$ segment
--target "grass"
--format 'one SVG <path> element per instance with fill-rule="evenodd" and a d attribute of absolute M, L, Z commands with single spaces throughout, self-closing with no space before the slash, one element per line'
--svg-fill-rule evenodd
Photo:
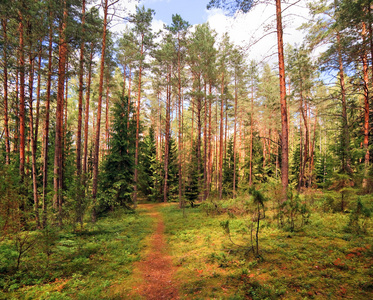
<path fill-rule="evenodd" d="M 200 207 L 187 210 L 187 217 L 183 219 L 182 212 L 175 207 L 165 207 L 161 209 L 165 218 L 167 235 L 178 270 L 178 280 L 182 283 L 180 293 L 183 299 L 340 299 L 344 298 L 359 299 L 370 299 L 373 291 L 373 241 L 371 223 L 366 234 L 359 235 L 346 233 L 345 227 L 349 219 L 349 214 L 317 211 L 312 212 L 309 224 L 294 233 L 277 228 L 277 222 L 270 218 L 263 220 L 260 233 L 260 257 L 255 257 L 250 250 L 250 240 L 246 225 L 252 221 L 250 215 L 238 214 L 234 216 L 230 213 L 216 215 L 206 214 Z M 220 224 L 228 218 L 230 222 L 230 231 L 234 245 L 229 240 Z M 242 212 L 242 203 L 238 203 L 238 211 Z"/>
<path fill-rule="evenodd" d="M 267 202 L 266 218 L 260 221 L 259 249 L 260 255 L 256 255 L 251 251 L 250 226 L 253 210 L 249 197 L 217 203 L 220 212 L 215 214 L 216 205 L 204 205 L 194 208 L 186 208 L 186 218 L 176 204 L 156 207 L 163 215 L 166 227 L 165 233 L 177 270 L 176 278 L 179 283 L 181 299 L 330 299 L 370 299 L 373 291 L 373 249 L 372 220 L 368 220 L 363 230 L 359 233 L 347 227 L 354 208 L 352 199 L 343 213 L 327 208 L 331 202 L 322 195 L 313 198 L 309 194 L 306 200 L 311 203 L 309 223 L 301 227 L 299 221 L 295 221 L 295 230 L 279 229 L 274 209 L 275 203 Z M 86 224 L 83 231 L 66 230 L 58 232 L 52 230 L 20 235 L 18 239 L 5 239 L 0 242 L 0 299 L 141 299 L 135 288 L 142 280 L 134 263 L 146 254 L 149 249 L 146 245 L 153 227 L 152 217 L 141 206 L 135 214 L 127 214 L 123 211 L 114 212 L 94 224 Z M 26 246 L 35 242 L 31 248 L 23 254 L 18 271 L 16 265 L 21 241 Z M 361 198 L 367 207 L 372 204 L 371 197 Z M 230 241 L 223 226 L 229 220 Z"/>
<path fill-rule="evenodd" d="M 1 265 L 0 280 L 0 299 L 122 299 L 130 291 L 136 279 L 132 277 L 133 269 L 133 263 L 139 259 L 143 250 L 143 240 L 150 231 L 151 218 L 143 214 L 128 214 L 124 211 L 119 211 L 99 220 L 96 224 L 86 224 L 83 231 L 46 232 L 37 232 L 33 238 L 36 242 L 34 246 L 24 257 L 18 271 L 14 266 L 17 253 L 14 240 L 5 240 L 0 245 L 0 261 Z"/>

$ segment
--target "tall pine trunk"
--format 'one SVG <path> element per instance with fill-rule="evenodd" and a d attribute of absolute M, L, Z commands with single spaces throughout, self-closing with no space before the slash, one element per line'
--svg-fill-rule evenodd
<path fill-rule="evenodd" d="M 19 155 L 20 161 L 19 168 L 20 172 L 21 182 L 23 182 L 25 171 L 25 69 L 24 46 L 24 32 L 23 17 L 21 12 L 19 10 L 19 25 L 18 29 L 19 33 L 19 144 Z"/>
<path fill-rule="evenodd" d="M 6 155 L 5 162 L 8 166 L 10 163 L 10 148 L 9 129 L 8 106 L 8 71 L 7 67 L 8 62 L 7 55 L 8 40 L 7 35 L 7 20 L 4 18 L 3 20 L 2 18 L 3 36 L 4 45 L 3 50 L 3 65 L 4 63 L 3 70 L 3 93 L 4 103 L 4 121 L 5 141 Z"/>
<path fill-rule="evenodd" d="M 221 86 L 221 98 L 220 119 L 220 133 L 219 154 L 219 170 L 218 174 L 219 174 L 218 186 L 219 195 L 219 199 L 222 199 L 222 188 L 223 168 L 223 146 L 224 126 L 224 72 L 222 73 Z"/>
<path fill-rule="evenodd" d="M 79 84 L 78 107 L 78 122 L 76 150 L 77 155 L 76 160 L 77 173 L 80 178 L 82 168 L 81 151 L 82 128 L 83 101 L 83 83 L 84 65 L 85 37 L 84 38 L 85 30 L 85 0 L 82 0 L 82 19 L 81 23 L 82 31 L 82 41 L 80 47 L 79 70 Z"/>
<path fill-rule="evenodd" d="M 47 80 L 46 103 L 46 111 L 44 127 L 43 163 L 43 183 L 42 200 L 43 222 L 43 229 L 47 224 L 47 206 L 46 199 L 47 195 L 48 177 L 48 154 L 49 146 L 48 148 L 49 140 L 49 127 L 50 105 L 51 88 L 52 72 L 52 63 L 53 41 L 52 12 L 50 12 L 50 19 L 48 55 L 48 71 Z"/>
<path fill-rule="evenodd" d="M 369 161 L 369 155 L 370 157 L 369 148 L 369 88 L 368 69 L 367 54 L 364 48 L 362 55 L 363 69 L 363 75 L 364 83 L 363 87 L 364 91 L 364 144 L 363 142 L 365 152 L 364 161 L 364 179 L 363 177 L 362 188 L 366 188 L 368 183 Z M 366 38 L 366 25 L 363 21 L 362 27 L 363 25 L 362 34 L 364 45 Z"/>
<path fill-rule="evenodd" d="M 281 119 L 282 130 L 281 131 L 281 152 L 282 156 L 281 167 L 281 174 L 282 190 L 283 196 L 282 198 L 284 202 L 287 196 L 288 180 L 288 122 L 287 109 L 286 94 L 285 71 L 284 57 L 283 44 L 283 32 L 282 21 L 281 0 L 276 0 L 276 17 L 277 31 L 278 47 L 279 69 L 280 93 Z"/>
<path fill-rule="evenodd" d="M 89 115 L 90 93 L 91 83 L 92 71 L 93 55 L 94 49 L 94 45 L 95 44 L 91 43 L 90 57 L 88 69 L 87 87 L 86 96 L 85 110 L 84 131 L 84 148 L 83 169 L 83 173 L 85 174 L 85 178 L 86 178 L 88 170 L 88 143 Z"/>
<path fill-rule="evenodd" d="M 104 0 L 104 10 L 103 31 L 102 44 L 101 55 L 100 68 L 99 89 L 98 102 L 96 127 L 94 148 L 93 169 L 92 194 L 94 201 L 96 200 L 98 183 L 98 176 L 99 154 L 100 134 L 101 116 L 102 104 L 103 88 L 104 74 L 105 58 L 106 44 L 107 26 L 108 4 L 108 0 Z M 92 216 L 92 220 L 96 222 L 96 207 L 93 207 Z"/>
<path fill-rule="evenodd" d="M 64 0 L 63 3 L 64 8 L 62 24 L 60 26 L 59 53 L 58 76 L 57 98 L 56 121 L 55 151 L 54 160 L 54 200 L 53 205 L 56 210 L 58 210 L 58 221 L 60 226 L 62 226 L 62 176 L 63 172 L 62 151 L 63 125 L 64 93 L 64 88 L 66 72 L 67 44 L 65 33 L 66 28 L 67 24 L 67 11 L 66 0 Z"/>

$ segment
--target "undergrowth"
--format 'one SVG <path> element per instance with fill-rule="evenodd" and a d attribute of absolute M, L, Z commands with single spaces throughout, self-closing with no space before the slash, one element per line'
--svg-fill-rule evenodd
<path fill-rule="evenodd" d="M 85 224 L 84 230 L 78 231 L 71 231 L 65 230 L 58 232 L 50 228 L 38 232 L 30 233 L 25 232 L 12 239 L 5 239 L 0 244 L 0 299 L 121 299 L 126 291 L 126 284 L 119 293 L 113 292 L 116 285 L 123 285 L 132 273 L 133 262 L 139 260 L 142 250 L 142 240 L 150 231 L 150 217 L 136 213 L 128 215 L 125 210 L 115 212 L 93 224 Z M 27 235 L 26 243 L 34 243 L 22 256 L 17 268 L 20 245 Z"/>
<path fill-rule="evenodd" d="M 260 256 L 256 256 L 251 250 L 249 225 L 255 208 L 247 195 L 236 199 L 222 202 L 210 201 L 203 203 L 198 207 L 187 209 L 185 218 L 177 207 L 163 207 L 162 211 L 165 221 L 167 234 L 174 258 L 174 262 L 178 267 L 178 279 L 182 284 L 180 294 L 182 299 L 341 299 L 345 298 L 358 299 L 370 299 L 373 291 L 373 251 L 372 222 L 368 217 L 367 207 L 372 207 L 371 197 L 360 197 L 358 204 L 352 197 L 342 212 L 333 209 L 334 202 L 329 210 L 323 194 L 318 193 L 313 195 L 301 195 L 294 198 L 293 202 L 287 209 L 292 211 L 289 226 L 279 226 L 277 218 L 276 203 L 267 203 L 269 217 L 260 221 Z M 229 220 L 230 238 L 225 233 L 225 229 L 220 226 Z M 294 213 L 299 214 L 298 220 L 294 224 Z M 338 195 L 332 195 L 340 205 Z M 307 204 L 307 211 L 301 206 Z"/>

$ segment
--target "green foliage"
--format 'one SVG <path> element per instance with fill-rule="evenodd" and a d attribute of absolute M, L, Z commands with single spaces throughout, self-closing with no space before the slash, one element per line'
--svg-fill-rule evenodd
<path fill-rule="evenodd" d="M 170 136 L 168 151 L 169 149 L 168 158 L 168 181 L 167 179 L 168 192 L 167 199 L 171 200 L 175 200 L 178 196 L 178 186 L 179 182 L 178 169 L 177 148 L 175 142 L 175 140 L 171 137 Z M 161 179 L 163 179 L 162 185 L 163 187 L 164 182 L 164 178 Z"/>
<path fill-rule="evenodd" d="M 109 153 L 105 157 L 100 175 L 100 209 L 104 211 L 114 207 L 123 206 L 127 207 L 132 203 L 134 164 L 136 121 L 132 116 L 133 110 L 132 106 L 128 107 L 128 100 L 126 96 L 113 105 L 112 113 L 114 118 L 112 128 Z"/>
<path fill-rule="evenodd" d="M 370 202 L 370 208 L 368 205 L 364 204 L 361 198 L 359 197 L 356 202 L 355 206 L 349 215 L 349 221 L 345 229 L 346 232 L 358 234 L 365 233 L 367 233 L 367 223 L 370 219 L 372 214 L 372 206 Z"/>
<path fill-rule="evenodd" d="M 280 204 L 279 209 L 278 215 L 279 221 L 280 226 L 291 232 L 297 231 L 302 229 L 305 225 L 309 223 L 309 219 L 311 215 L 311 212 L 306 202 L 301 200 L 299 194 L 294 195 L 291 191 L 288 194 L 287 200 Z"/>
<path fill-rule="evenodd" d="M 227 153 L 226 157 L 223 162 L 223 193 L 226 195 L 232 195 L 233 189 L 233 183 L 234 161 L 234 156 L 235 154 L 233 150 L 233 138 L 231 138 L 228 143 L 227 148 Z M 237 191 L 238 173 L 238 166 L 236 163 L 236 185 L 235 187 Z"/>
<path fill-rule="evenodd" d="M 189 162 L 187 177 L 186 181 L 185 196 L 187 200 L 192 204 L 190 205 L 194 205 L 194 202 L 198 199 L 200 192 L 199 180 L 202 176 L 202 174 L 198 174 L 198 168 L 197 151 L 196 147 L 193 151 L 191 158 L 192 158 L 190 164 Z M 202 169 L 201 167 L 200 170 Z"/>
<path fill-rule="evenodd" d="M 142 146 L 141 157 L 140 164 L 141 162 L 140 184 L 140 188 L 143 194 L 151 201 L 155 202 L 161 200 L 161 193 L 162 173 L 161 164 L 158 160 L 156 150 L 156 144 L 154 132 L 154 128 L 150 126 L 148 135 L 144 139 Z"/>
<path fill-rule="evenodd" d="M 65 230 L 58 232 L 55 228 L 49 227 L 37 232 L 22 232 L 17 240 L 6 239 L 0 242 L 0 299 L 56 299 L 64 295 L 63 299 L 77 298 L 82 299 L 106 299 L 113 296 L 109 288 L 115 282 L 120 282 L 127 279 L 132 272 L 134 262 L 138 260 L 143 246 L 142 240 L 150 231 L 151 226 L 149 217 L 132 214 L 128 214 L 126 210 L 119 209 L 104 218 L 99 219 L 96 224 L 87 224 L 84 230 L 78 231 L 69 231 Z M 130 287 L 123 286 L 117 297 L 122 298 L 130 291 Z M 22 251 L 21 260 L 17 271 L 16 267 L 20 251 Z"/>

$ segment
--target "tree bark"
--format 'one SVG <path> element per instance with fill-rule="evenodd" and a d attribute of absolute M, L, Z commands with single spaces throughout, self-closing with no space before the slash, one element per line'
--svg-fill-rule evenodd
<path fill-rule="evenodd" d="M 77 147 L 76 151 L 77 155 L 76 160 L 77 174 L 79 178 L 82 170 L 81 161 L 81 151 L 82 129 L 82 125 L 83 103 L 83 91 L 84 87 L 83 85 L 84 63 L 85 41 L 85 36 L 84 38 L 85 30 L 85 0 L 82 0 L 82 18 L 81 22 L 82 34 L 82 41 L 80 47 L 79 70 L 79 79 L 78 112 L 78 119 L 77 142 Z"/>
<path fill-rule="evenodd" d="M 53 207 L 57 210 L 58 208 L 58 221 L 60 226 L 62 226 L 62 173 L 63 163 L 61 158 L 62 156 L 62 149 L 63 127 L 64 93 L 64 89 L 66 70 L 67 47 L 67 43 L 65 35 L 66 26 L 67 18 L 67 13 L 66 0 L 63 1 L 64 8 L 62 24 L 60 26 L 59 53 L 58 81 L 57 94 L 56 124 L 55 150 L 54 161 L 54 198 Z"/>
<path fill-rule="evenodd" d="M 135 151 L 135 160 L 134 181 L 134 195 L 133 200 L 135 209 L 137 207 L 138 177 L 138 167 L 139 145 L 139 140 L 140 118 L 140 107 L 141 93 L 142 81 L 141 83 L 142 77 L 143 66 L 144 44 L 144 34 L 142 34 L 141 40 L 140 61 L 139 72 L 138 93 L 136 113 L 136 130 Z"/>
<path fill-rule="evenodd" d="M 282 21 L 281 0 L 276 0 L 276 12 L 278 47 L 279 69 L 280 93 L 281 117 L 282 130 L 281 131 L 281 147 L 282 155 L 281 174 L 283 201 L 285 201 L 287 196 L 288 180 L 288 122 L 287 109 L 286 94 L 285 71 L 284 57 L 283 46 L 283 32 Z"/>
<path fill-rule="evenodd" d="M 3 64 L 4 62 L 3 70 L 4 74 L 3 83 L 3 90 L 4 96 L 3 94 L 4 102 L 4 123 L 5 137 L 5 141 L 6 155 L 5 162 L 8 166 L 10 163 L 10 148 L 9 129 L 8 106 L 8 71 L 7 67 L 8 62 L 7 55 L 8 40 L 7 35 L 7 21 L 5 17 L 3 20 L 2 18 L 3 36 L 4 45 L 3 50 Z"/>
<path fill-rule="evenodd" d="M 18 30 L 19 32 L 19 86 L 20 90 L 19 97 L 19 137 L 20 141 L 19 150 L 20 163 L 19 168 L 20 172 L 21 182 L 23 182 L 25 171 L 25 70 L 24 47 L 24 34 L 23 15 L 19 10 L 19 18 L 20 18 Z"/>
<path fill-rule="evenodd" d="M 222 188 L 223 168 L 223 145 L 224 125 L 224 72 L 222 72 L 221 85 L 221 98 L 220 119 L 220 129 L 219 158 L 219 173 L 218 171 L 219 177 L 218 183 L 219 187 L 218 189 L 219 193 L 219 199 L 222 199 Z"/>
<path fill-rule="evenodd" d="M 93 55 L 94 49 L 94 45 L 95 44 L 91 43 L 90 57 L 88 69 L 87 89 L 86 94 L 85 112 L 84 131 L 84 148 L 83 169 L 83 173 L 86 175 L 88 171 L 88 165 L 87 167 L 88 159 L 88 141 L 89 117 L 90 91 L 91 85 L 92 69 Z"/>
<path fill-rule="evenodd" d="M 364 92 L 364 143 L 363 143 L 365 151 L 364 162 L 364 176 L 362 184 L 362 188 L 366 188 L 368 183 L 369 160 L 370 153 L 369 152 L 369 86 L 368 71 L 367 54 L 364 49 L 362 55 L 363 68 L 364 86 L 363 85 Z M 366 26 L 363 21 L 363 31 L 362 29 L 363 43 L 366 39 Z"/>
<path fill-rule="evenodd" d="M 104 76 L 105 56 L 106 44 L 107 26 L 108 4 L 108 0 L 104 0 L 104 10 L 103 31 L 102 44 L 101 55 L 100 68 L 99 89 L 97 115 L 96 128 L 95 137 L 93 165 L 93 175 L 92 192 L 92 196 L 95 201 L 97 195 L 98 179 L 99 152 L 100 136 L 101 114 L 102 106 L 103 86 Z M 92 213 L 92 220 L 96 222 L 96 209 L 94 206 Z"/>
<path fill-rule="evenodd" d="M 47 224 L 47 205 L 46 200 L 48 180 L 48 161 L 49 127 L 50 105 L 51 86 L 52 74 L 52 63 L 53 41 L 52 12 L 50 12 L 50 22 L 49 35 L 48 69 L 47 81 L 46 102 L 46 111 L 44 127 L 44 135 L 43 168 L 43 186 L 42 199 L 43 221 L 43 229 Z"/>

